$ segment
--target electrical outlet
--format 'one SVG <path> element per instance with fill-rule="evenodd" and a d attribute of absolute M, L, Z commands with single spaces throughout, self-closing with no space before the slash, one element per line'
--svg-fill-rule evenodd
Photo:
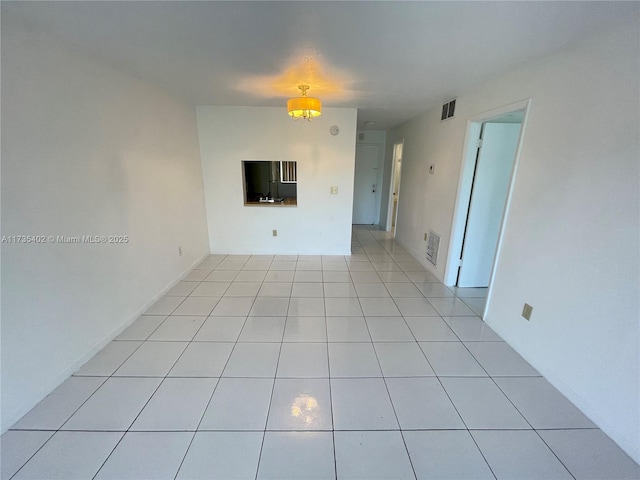
<path fill-rule="evenodd" d="M 277 229 L 273 229 L 275 230 L 272 230 L 272 235 L 273 237 L 277 237 L 278 233 Z"/>
<path fill-rule="evenodd" d="M 336 186 L 331 186 L 330 189 L 330 194 L 334 195 L 338 194 L 338 187 Z"/>
<path fill-rule="evenodd" d="M 178 248 L 178 252 L 179 256 L 182 256 L 183 252 L 182 251 L 182 246 L 179 246 Z"/>
<path fill-rule="evenodd" d="M 530 321 L 531 316 L 533 307 L 526 303 L 525 302 L 522 312 L 522 317 L 529 321 Z"/>

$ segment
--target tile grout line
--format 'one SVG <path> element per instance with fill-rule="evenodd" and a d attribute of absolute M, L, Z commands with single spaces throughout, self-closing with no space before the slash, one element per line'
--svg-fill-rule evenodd
<path fill-rule="evenodd" d="M 180 354 L 169 368 L 164 376 L 155 389 L 149 397 L 143 406 L 133 420 L 124 432 L 120 439 L 116 444 L 104 461 L 100 467 L 92 478 L 96 477 L 111 457 L 124 438 L 132 430 L 130 430 L 133 425 L 148 405 L 151 400 L 155 395 L 168 377 L 169 374 L 178 362 L 188 347 L 191 343 L 191 341 L 186 341 L 187 345 L 184 348 Z M 183 299 L 183 301 L 171 312 L 173 313 L 186 299 L 190 297 L 189 295 Z M 171 314 L 154 330 L 154 332 L 163 324 L 164 324 L 171 315 Z M 146 340 L 142 342 L 139 348 L 148 340 L 153 333 L 153 331 Z M 188 447 L 182 460 L 183 461 L 187 454 Z M 195 431 L 192 438 L 192 441 L 195 436 Z M 198 331 L 202 328 L 202 324 L 198 330 Z M 196 332 L 192 338 L 198 333 Z M 113 379 L 113 375 L 109 377 Z M 203 323 L 206 322 L 206 317 Z M 123 362 L 120 367 L 125 363 Z M 159 378 L 157 377 L 150 377 L 153 378 Z M 130 376 L 125 378 L 131 378 Z M 212 307 L 212 312 L 214 307 Z M 119 368 L 115 371 L 117 372 Z M 182 465 L 182 461 L 180 465 Z M 177 470 L 176 473 L 177 476 Z"/>
<path fill-rule="evenodd" d="M 337 463 L 335 439 L 335 427 L 334 414 L 332 390 L 331 379 L 331 362 L 329 354 L 329 343 L 328 326 L 326 312 L 326 297 L 323 297 L 323 301 L 325 306 L 325 314 L 324 319 L 326 342 L 327 366 L 327 371 L 328 377 L 327 381 L 329 394 L 329 406 L 331 410 L 331 434 L 333 458 L 333 466 L 334 478 L 337 479 Z M 323 296 L 324 294 L 324 281 L 323 283 Z M 324 272 L 323 274 L 323 281 L 324 279 Z"/>
<path fill-rule="evenodd" d="M 93 480 L 104 467 L 108 461 L 112 456 L 127 434 L 131 432 L 131 428 L 148 405 L 151 400 L 156 394 L 167 378 L 170 372 L 175 366 L 186 350 L 191 342 L 184 342 L 186 345 L 173 363 L 167 370 L 166 374 L 162 377 L 141 377 L 144 378 L 162 378 L 162 379 L 129 425 L 126 429 L 121 437 L 104 461 L 93 476 Z M 156 329 L 160 327 L 171 315 L 169 315 Z M 176 307 L 176 309 L 184 302 L 188 296 Z M 125 364 L 123 363 L 114 373 L 114 374 Z M 137 348 L 141 348 L 145 341 Z M 125 376 L 121 378 L 133 378 L 131 377 Z M 113 374 L 108 378 L 114 378 Z"/>
<path fill-rule="evenodd" d="M 382 374 L 382 379 L 388 396 L 389 402 L 391 405 L 405 449 L 414 477 L 417 478 L 417 476 L 406 441 L 404 436 L 402 432 L 403 430 L 399 420 L 395 405 L 391 396 L 385 375 L 378 354 L 377 350 L 375 349 L 375 345 L 373 345 L 374 353 L 379 367 Z M 366 329 L 369 329 L 368 324 Z"/>
<path fill-rule="evenodd" d="M 187 447 L 174 476 L 174 480 L 177 478 L 191 447 L 193 443 L 208 409 L 222 377 L 223 372 L 226 367 L 237 344 L 237 338 L 230 352 L 224 365 L 220 371 L 220 375 L 217 379 L 206 405 L 204 408 Z M 210 316 L 215 308 L 215 305 L 205 320 L 193 337 L 187 348 L 189 347 L 199 332 L 211 316 Z M 246 323 L 247 316 L 245 319 L 238 335 L 239 336 Z M 222 298 L 230 286 L 232 282 L 231 282 L 221 297 Z"/>
<path fill-rule="evenodd" d="M 468 428 L 468 426 L 461 415 L 458 409 L 452 400 L 449 394 L 446 390 L 435 370 L 429 361 L 426 355 L 418 343 L 418 345 L 423 354 L 427 362 L 436 376 L 438 382 L 445 393 L 451 404 L 455 410 L 463 424 L 467 428 L 467 433 L 472 439 L 476 445 L 476 447 L 482 456 L 495 479 L 497 478 L 491 467 L 484 454 L 480 449 Z M 405 447 L 410 459 L 409 451 L 406 445 L 406 442 L 402 434 L 403 441 L 405 442 Z M 414 470 L 414 476 L 415 474 L 415 468 Z M 385 383 L 386 386 L 386 380 Z"/>
<path fill-rule="evenodd" d="M 257 480 L 264 447 L 264 443 L 266 438 L 267 429 L 273 398 L 280 359 L 282 351 L 282 346 L 284 342 L 284 337 L 286 326 L 286 319 L 285 324 L 282 332 L 280 345 L 274 373 L 273 381 L 269 401 L 269 405 L 267 409 L 267 413 L 264 422 L 264 428 L 262 432 L 262 440 L 258 456 L 258 461 L 256 467 L 255 479 Z M 291 296 L 289 296 L 289 304 L 290 300 Z M 274 255 L 274 260 L 276 258 Z M 295 279 L 295 272 L 294 277 Z M 288 306 L 287 311 L 288 313 Z"/>
<path fill-rule="evenodd" d="M 493 377 L 490 377 L 492 381 L 504 396 L 522 417 L 527 423 L 531 428 L 526 430 L 534 432 L 541 441 L 546 445 L 549 450 L 565 469 L 575 480 L 575 476 L 558 456 L 554 450 L 550 447 L 537 430 L 518 408 L 511 399 L 495 380 Z M 522 378 L 520 377 L 514 377 L 517 378 Z"/>

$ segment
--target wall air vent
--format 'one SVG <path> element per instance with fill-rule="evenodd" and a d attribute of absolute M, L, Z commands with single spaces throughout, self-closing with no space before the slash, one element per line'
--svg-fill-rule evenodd
<path fill-rule="evenodd" d="M 429 233 L 428 240 L 427 244 L 426 257 L 432 264 L 437 266 L 437 260 L 439 248 L 440 240 L 440 236 L 434 232 L 430 230 Z"/>
<path fill-rule="evenodd" d="M 451 100 L 444 104 L 442 107 L 441 121 L 450 118 L 454 116 L 456 103 L 456 99 L 451 99 Z"/>

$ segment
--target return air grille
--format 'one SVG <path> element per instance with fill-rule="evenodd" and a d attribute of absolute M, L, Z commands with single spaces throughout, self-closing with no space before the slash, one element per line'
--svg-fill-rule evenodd
<path fill-rule="evenodd" d="M 442 108 L 441 121 L 450 118 L 454 116 L 456 103 L 456 99 L 452 99 L 443 105 Z"/>
<path fill-rule="evenodd" d="M 426 257 L 433 265 L 437 265 L 437 260 L 439 248 L 440 240 L 440 236 L 434 232 L 430 230 L 429 233 L 427 245 Z"/>

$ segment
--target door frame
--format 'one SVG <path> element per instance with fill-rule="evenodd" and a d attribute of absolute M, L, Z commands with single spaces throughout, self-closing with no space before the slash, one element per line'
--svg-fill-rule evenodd
<path fill-rule="evenodd" d="M 395 181 L 397 156 L 396 155 L 396 149 L 397 145 L 402 145 L 402 151 L 404 155 L 404 137 L 398 140 L 393 142 L 391 172 L 389 186 L 389 199 L 387 209 L 387 220 L 385 228 L 385 231 L 390 232 L 392 227 L 393 203 L 393 195 L 394 185 Z M 396 227 L 392 235 L 394 237 L 397 230 L 397 216 L 396 218 Z M 398 203 L 399 201 L 399 196 L 401 185 L 399 185 L 398 190 Z M 401 161 L 403 155 L 401 155 Z M 400 183 L 402 180 L 401 176 Z"/>
<path fill-rule="evenodd" d="M 470 198 L 477 152 L 477 143 L 483 123 L 512 112 L 523 111 L 523 117 L 510 180 L 500 227 L 497 244 L 489 280 L 487 299 L 482 315 L 482 319 L 490 302 L 492 291 L 492 286 L 495 274 L 495 267 L 498 261 L 502 246 L 505 227 L 510 212 L 513 190 L 518 169 L 524 136 L 531 102 L 530 98 L 471 116 L 467 120 L 467 125 L 464 143 L 464 149 L 462 158 L 454 213 L 444 278 L 446 285 L 451 286 L 456 284 Z"/>

